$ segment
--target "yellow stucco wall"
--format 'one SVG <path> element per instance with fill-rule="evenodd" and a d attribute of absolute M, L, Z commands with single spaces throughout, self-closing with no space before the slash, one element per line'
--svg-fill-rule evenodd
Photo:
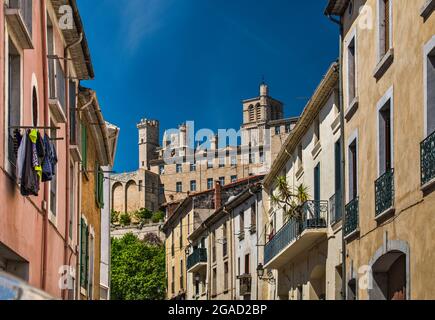
<path fill-rule="evenodd" d="M 424 125 L 423 47 L 435 34 L 435 14 L 426 21 L 419 15 L 426 0 L 393 0 L 393 37 L 394 61 L 383 76 L 377 81 L 373 75 L 377 64 L 377 29 L 376 24 L 377 0 L 355 1 L 354 17 L 345 14 L 345 40 L 356 28 L 357 48 L 357 93 L 359 100 L 359 106 L 356 112 L 345 124 L 345 144 L 356 131 L 358 136 L 358 174 L 360 229 L 359 236 L 349 241 L 347 246 L 348 254 L 347 264 L 348 276 L 352 266 L 356 273 L 361 266 L 368 265 L 377 251 L 388 247 L 395 240 L 409 245 L 409 291 L 411 299 L 435 299 L 435 243 L 433 239 L 435 228 L 435 216 L 432 211 L 435 206 L 435 193 L 424 195 L 420 189 L 420 142 L 425 138 Z M 394 152 L 393 166 L 395 170 L 395 214 L 386 220 L 379 222 L 375 221 L 375 182 L 379 176 L 378 171 L 378 133 L 377 106 L 378 102 L 390 88 L 393 88 L 394 109 L 393 114 L 394 132 L 393 130 Z M 371 8 L 373 15 L 373 29 L 362 29 L 355 18 L 358 12 L 358 6 L 364 4 Z M 359 288 L 358 299 L 369 299 L 367 290 Z M 344 108 L 347 108 L 347 87 L 345 83 L 344 90 Z M 347 71 L 345 59 L 344 68 L 344 79 Z M 348 168 L 346 174 L 348 187 Z"/>

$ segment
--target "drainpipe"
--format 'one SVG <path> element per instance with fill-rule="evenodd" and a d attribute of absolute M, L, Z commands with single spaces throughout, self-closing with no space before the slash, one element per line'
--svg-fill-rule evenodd
<path fill-rule="evenodd" d="M 339 20 L 334 18 L 330 15 L 326 15 L 331 21 L 339 26 L 340 33 L 339 40 L 339 86 L 339 96 L 341 132 L 340 138 L 341 150 L 341 203 L 342 225 L 343 225 L 342 232 L 342 296 L 343 300 L 347 300 L 347 272 L 346 261 L 347 257 L 346 248 L 346 244 L 344 232 L 344 226 L 346 225 L 345 204 L 346 206 L 345 197 L 346 193 L 345 168 L 346 168 L 345 155 L 346 150 L 345 145 L 345 120 L 344 109 L 343 86 L 343 71 L 342 73 L 343 65 L 343 22 L 341 18 Z"/>
<path fill-rule="evenodd" d="M 48 79 L 47 44 L 46 37 L 47 35 L 45 25 L 46 27 L 46 16 L 45 1 L 40 1 L 41 19 L 42 48 L 42 59 L 44 83 L 44 121 L 47 126 L 50 121 L 49 117 L 48 100 Z M 45 210 L 43 218 L 42 243 L 42 251 L 41 256 L 42 260 L 41 267 L 41 286 L 42 290 L 46 291 L 47 257 L 47 241 L 48 219 L 49 212 L 48 203 L 48 197 L 49 193 L 48 184 L 44 184 L 43 198 L 44 200 Z"/>
<path fill-rule="evenodd" d="M 68 249 L 69 245 L 68 241 L 69 237 L 69 225 L 70 215 L 75 214 L 72 212 L 70 212 L 70 208 L 69 204 L 70 200 L 70 179 L 72 179 L 70 176 L 70 154 L 69 150 L 70 146 L 70 133 L 69 129 L 71 125 L 70 112 L 67 116 L 68 121 L 65 127 L 66 156 L 66 187 L 65 202 L 66 210 L 64 237 L 64 265 L 68 265 Z M 83 33 L 80 33 L 79 39 L 73 43 L 65 47 L 64 52 L 64 57 L 65 81 L 65 97 L 66 110 L 70 111 L 71 108 L 76 107 L 70 105 L 70 98 L 69 83 L 70 75 L 68 61 L 68 53 L 70 49 L 78 45 L 82 42 L 83 38 Z M 62 297 L 66 301 L 67 293 L 67 289 L 63 289 Z"/>

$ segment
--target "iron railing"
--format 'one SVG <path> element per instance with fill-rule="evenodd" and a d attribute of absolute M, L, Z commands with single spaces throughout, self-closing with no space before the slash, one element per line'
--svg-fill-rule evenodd
<path fill-rule="evenodd" d="M 345 221 L 344 232 L 345 236 L 347 236 L 354 232 L 358 229 L 359 225 L 359 198 L 357 197 L 347 204 L 345 208 L 345 213 L 346 217 Z"/>
<path fill-rule="evenodd" d="M 335 224 L 341 221 L 343 213 L 342 212 L 342 196 L 340 191 L 336 191 L 338 192 L 333 196 L 331 198 L 329 201 L 330 207 L 330 215 L 331 225 Z"/>
<path fill-rule="evenodd" d="M 192 254 L 188 256 L 187 261 L 187 270 L 191 269 L 191 268 L 200 263 L 207 263 L 207 250 L 204 248 L 197 248 L 199 249 L 195 249 Z"/>
<path fill-rule="evenodd" d="M 394 169 L 389 169 L 386 173 L 381 176 L 375 183 L 375 209 L 376 217 L 380 215 L 389 209 L 394 207 L 395 190 L 394 189 Z"/>
<path fill-rule="evenodd" d="M 328 201 L 306 201 L 300 208 L 300 217 L 291 219 L 287 222 L 265 246 L 265 263 L 268 263 L 291 243 L 296 240 L 306 229 L 317 229 L 326 228 L 328 224 Z"/>
<path fill-rule="evenodd" d="M 422 186 L 432 181 L 435 177 L 435 132 L 430 135 L 423 141 L 422 140 L 420 148 L 421 156 L 421 184 Z"/>

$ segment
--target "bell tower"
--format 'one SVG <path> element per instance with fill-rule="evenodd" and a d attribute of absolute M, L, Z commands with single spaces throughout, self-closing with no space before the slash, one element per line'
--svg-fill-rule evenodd
<path fill-rule="evenodd" d="M 137 126 L 139 137 L 139 168 L 141 169 L 150 170 L 150 161 L 157 159 L 156 149 L 159 147 L 159 121 L 153 120 L 142 119 L 140 123 Z"/>

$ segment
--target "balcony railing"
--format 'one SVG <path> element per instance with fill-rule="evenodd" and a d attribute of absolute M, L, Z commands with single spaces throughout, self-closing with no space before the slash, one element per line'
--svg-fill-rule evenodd
<path fill-rule="evenodd" d="M 319 229 L 326 228 L 328 223 L 328 201 L 308 201 L 300 207 L 300 218 L 295 218 L 290 220 L 282 227 L 265 247 L 265 264 L 269 262 L 302 234 L 306 229 Z"/>
<path fill-rule="evenodd" d="M 346 221 L 345 222 L 344 232 L 345 236 L 348 236 L 358 230 L 359 224 L 359 198 L 357 197 L 348 204 L 345 208 Z"/>
<path fill-rule="evenodd" d="M 423 186 L 427 184 L 432 181 L 435 177 L 435 132 L 434 132 L 424 140 L 421 144 L 420 153 L 421 151 L 421 185 Z"/>
<path fill-rule="evenodd" d="M 335 224 L 341 221 L 342 219 L 342 196 L 340 191 L 338 191 L 329 201 L 330 209 L 330 213 L 331 225 Z"/>
<path fill-rule="evenodd" d="M 188 256 L 187 261 L 187 270 L 189 270 L 195 266 L 200 263 L 207 263 L 207 250 L 204 248 L 197 248 L 199 249 L 195 249 L 192 254 Z"/>
<path fill-rule="evenodd" d="M 395 195 L 394 186 L 394 169 L 390 169 L 378 179 L 375 183 L 375 212 L 377 217 L 388 210 L 394 207 L 394 193 Z"/>

